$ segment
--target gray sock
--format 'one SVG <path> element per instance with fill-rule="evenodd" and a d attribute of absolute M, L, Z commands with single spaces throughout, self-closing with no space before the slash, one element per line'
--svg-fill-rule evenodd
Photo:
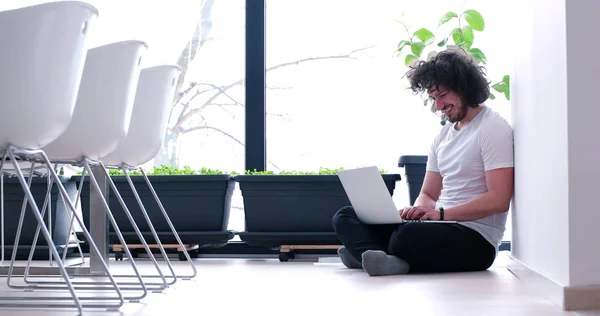
<path fill-rule="evenodd" d="M 368 250 L 362 254 L 362 265 L 365 271 L 371 276 L 378 276 L 391 275 L 404 274 L 408 273 L 409 269 L 409 264 L 405 261 L 397 257 L 387 254 L 383 251 L 377 250 Z"/>
<path fill-rule="evenodd" d="M 354 258 L 344 246 L 343 246 L 339 248 L 337 252 L 342 262 L 347 268 L 354 269 L 361 269 L 362 267 L 361 262 Z"/>

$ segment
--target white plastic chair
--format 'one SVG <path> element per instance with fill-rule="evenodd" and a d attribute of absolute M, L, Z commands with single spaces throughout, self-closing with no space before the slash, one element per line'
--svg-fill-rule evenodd
<path fill-rule="evenodd" d="M 115 150 L 128 133 L 133 106 L 140 70 L 139 64 L 147 46 L 144 42 L 135 40 L 112 43 L 89 49 L 88 51 L 76 105 L 71 122 L 61 136 L 42 148 L 51 160 L 63 163 L 81 163 L 85 158 L 96 161 Z"/>
<path fill-rule="evenodd" d="M 140 166 L 153 159 L 159 152 L 162 147 L 167 127 L 171 107 L 178 78 L 181 72 L 181 67 L 174 65 L 163 65 L 146 68 L 141 70 L 131 119 L 128 134 L 115 150 L 101 158 L 102 162 L 107 166 Z"/>
<path fill-rule="evenodd" d="M 90 181 L 97 191 L 101 192 L 98 183 L 91 170 L 91 165 L 97 165 L 103 169 L 116 196 L 122 200 L 107 171 L 99 161 L 101 157 L 112 152 L 125 137 L 128 131 L 139 77 L 141 58 L 148 46 L 142 41 L 123 41 L 89 49 L 73 118 L 64 133 L 54 141 L 43 148 L 52 162 L 84 166 L 84 177 L 86 172 L 90 175 Z M 138 301 L 146 296 L 148 289 L 159 291 L 167 287 L 168 283 L 125 204 L 121 203 L 123 210 L 142 241 L 163 282 L 154 284 L 144 282 L 130 251 L 125 249 L 134 273 L 127 278 L 137 278 L 139 282 L 117 282 L 122 290 L 142 290 L 140 296 L 126 296 L 125 299 Z M 109 220 L 122 244 L 127 245 L 109 206 L 103 196 L 104 207 Z M 87 289 L 106 290 L 106 282 L 94 281 L 73 281 Z M 55 283 L 44 281 L 31 282 L 26 273 L 25 282 L 38 288 Z M 80 202 L 78 193 L 75 204 Z M 80 184 L 80 191 L 83 183 L 83 178 Z M 34 248 L 37 243 L 34 236 Z M 134 285 L 131 287 L 122 287 L 127 285 Z M 153 284 L 154 288 L 146 287 Z M 78 275 L 84 277 L 90 275 Z"/>
<path fill-rule="evenodd" d="M 16 174 L 24 191 L 27 202 L 41 228 L 42 234 L 54 255 L 59 255 L 19 166 L 18 161 L 32 161 L 32 171 L 36 162 L 42 161 L 50 166 L 49 161 L 40 149 L 60 136 L 65 130 L 71 120 L 86 55 L 86 44 L 89 25 L 99 13 L 91 4 L 73 1 L 66 1 L 41 4 L 0 12 L 0 44 L 4 47 L 0 51 L 0 139 L 0 150 L 4 156 L 0 173 L 8 157 L 14 166 Z M 80 314 L 87 305 L 94 308 L 95 304 L 82 304 L 81 299 L 76 293 L 62 262 L 58 261 L 58 267 L 70 297 L 57 297 L 55 288 L 52 296 L 0 296 L 0 307 L 76 307 Z M 68 196 L 57 176 L 53 175 L 63 199 L 68 200 Z M 12 274 L 16 250 L 14 248 L 8 275 Z M 123 299 L 114 306 L 122 306 Z M 81 221 L 78 215 L 74 214 L 77 220 Z M 41 301 L 40 303 L 30 304 L 34 301 Z M 75 304 L 69 304 L 64 301 L 71 301 Z"/>
<path fill-rule="evenodd" d="M 178 243 L 179 247 L 191 266 L 192 274 L 179 276 L 186 279 L 196 277 L 197 271 L 184 244 L 181 240 L 160 200 L 143 169 L 139 167 L 154 158 L 162 147 L 166 131 L 177 80 L 181 72 L 181 67 L 174 65 L 162 65 L 143 69 L 141 72 L 129 130 L 127 136 L 120 144 L 118 148 L 109 155 L 101 159 L 107 167 L 122 169 L 133 193 L 142 212 L 146 216 L 146 211 L 133 182 L 132 182 L 127 170 L 140 170 L 165 219 Z M 150 229 L 159 249 L 165 258 L 167 257 L 165 250 L 150 220 L 146 217 Z M 166 258 L 167 263 L 171 266 Z"/>

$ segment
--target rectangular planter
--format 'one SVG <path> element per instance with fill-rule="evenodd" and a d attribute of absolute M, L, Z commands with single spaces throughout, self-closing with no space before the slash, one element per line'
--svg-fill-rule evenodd
<path fill-rule="evenodd" d="M 423 155 L 404 155 L 399 158 L 398 165 L 399 167 L 403 167 L 405 170 L 406 180 L 408 184 L 410 203 L 412 205 L 414 204 L 420 193 L 424 179 L 428 157 Z"/>
<path fill-rule="evenodd" d="M 314 244 L 338 242 L 332 227 L 332 218 L 339 209 L 351 204 L 337 175 L 241 175 L 234 178 L 239 183 L 243 198 L 245 213 L 245 231 L 239 234 L 241 239 L 249 243 L 273 246 L 286 243 L 301 244 Z M 393 174 L 382 175 L 391 196 L 395 188 L 396 181 L 401 180 L 400 175 Z"/>
<path fill-rule="evenodd" d="M 227 230 L 231 204 L 231 198 L 235 184 L 231 175 L 154 175 L 148 177 L 176 229 L 184 243 L 219 244 L 226 242 L 233 237 L 233 233 Z M 142 176 L 131 176 L 132 181 L 152 222 L 154 227 L 158 233 L 162 243 L 175 243 L 176 241 L 153 196 Z M 116 186 L 144 237 L 150 243 L 155 242 L 147 223 L 128 183 L 125 176 L 111 176 Z M 110 194 L 109 205 L 127 243 L 140 242 L 115 195 L 111 189 Z M 89 228 L 89 177 L 86 176 L 81 197 L 81 203 L 85 224 Z M 110 224 L 111 242 L 119 243 L 113 228 Z M 80 181 L 81 177 L 77 177 L 76 181 Z"/>
<path fill-rule="evenodd" d="M 4 223 L 5 227 L 4 236 L 6 251 L 4 256 L 9 256 L 14 244 L 15 239 L 22 206 L 25 194 L 17 178 L 4 176 Z M 53 241 L 60 250 L 70 232 L 70 212 L 67 214 L 65 205 L 56 185 L 53 185 L 50 196 L 51 198 L 51 233 Z M 38 223 L 33 214 L 31 207 L 27 203 L 27 209 L 25 214 L 23 226 L 19 241 L 18 255 L 17 259 L 26 259 L 31 248 Z M 47 177 L 35 177 L 32 179 L 31 190 L 37 205 L 41 212 L 47 192 Z M 68 177 L 60 177 L 61 182 L 72 199 L 76 196 L 76 190 L 75 183 L 69 181 Z M 48 253 L 48 245 L 45 239 L 40 232 L 37 244 L 40 252 L 47 257 Z M 44 221 L 48 226 L 48 209 L 44 217 Z"/>

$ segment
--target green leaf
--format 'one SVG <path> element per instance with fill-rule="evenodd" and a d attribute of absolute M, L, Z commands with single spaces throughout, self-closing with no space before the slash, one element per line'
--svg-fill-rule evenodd
<path fill-rule="evenodd" d="M 493 85 L 492 88 L 501 93 L 506 93 L 504 92 L 508 91 L 508 87 L 504 82 L 500 82 Z"/>
<path fill-rule="evenodd" d="M 447 37 L 441 41 L 437 43 L 437 46 L 442 47 L 442 46 L 446 45 L 447 41 L 448 41 L 448 37 Z"/>
<path fill-rule="evenodd" d="M 463 26 L 461 32 L 462 30 L 462 38 L 467 48 L 470 48 L 473 43 L 474 39 L 474 34 L 473 29 L 469 26 Z"/>
<path fill-rule="evenodd" d="M 489 94 L 489 99 L 494 100 L 496 98 L 494 94 L 492 93 Z"/>
<path fill-rule="evenodd" d="M 459 16 L 454 12 L 448 11 L 450 12 L 445 13 L 440 20 L 438 26 L 440 26 L 454 18 L 456 18 Z"/>
<path fill-rule="evenodd" d="M 487 64 L 487 59 L 484 53 L 478 48 L 473 48 L 469 49 L 469 52 L 472 57 L 480 61 L 484 64 Z"/>
<path fill-rule="evenodd" d="M 414 55 L 410 54 L 408 54 L 405 58 L 405 65 L 408 66 L 414 61 L 419 59 L 418 58 L 418 57 Z"/>
<path fill-rule="evenodd" d="M 457 45 L 461 45 L 465 42 L 464 41 L 462 37 L 462 30 L 459 28 L 455 28 L 451 31 L 451 35 L 456 46 Z"/>
<path fill-rule="evenodd" d="M 397 52 L 399 54 L 401 54 L 404 47 L 411 45 L 411 42 L 407 40 L 403 40 L 399 42 Z"/>
<path fill-rule="evenodd" d="M 479 31 L 483 31 L 485 28 L 485 24 L 484 20 L 482 16 L 478 11 L 474 10 L 467 10 L 463 12 L 464 17 L 467 22 L 473 29 L 474 30 Z"/>
<path fill-rule="evenodd" d="M 411 50 L 413 54 L 420 57 L 422 52 L 426 46 L 425 43 L 421 42 L 415 42 L 411 44 Z"/>
<path fill-rule="evenodd" d="M 434 38 L 434 34 L 432 32 L 425 28 L 418 29 L 420 30 L 415 31 L 413 35 L 420 39 L 421 41 L 425 42 L 433 38 Z"/>
<path fill-rule="evenodd" d="M 505 89 L 504 93 L 507 100 L 510 100 L 510 79 L 509 75 L 505 75 L 502 82 L 505 86 Z"/>

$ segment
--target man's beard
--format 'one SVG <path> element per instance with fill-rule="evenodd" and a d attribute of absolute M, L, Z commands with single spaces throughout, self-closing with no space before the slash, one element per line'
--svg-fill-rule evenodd
<path fill-rule="evenodd" d="M 465 104 L 461 104 L 461 105 L 457 107 L 457 112 L 453 117 L 447 116 L 449 115 L 444 114 L 445 118 L 451 123 L 455 123 L 460 121 L 465 118 L 465 117 L 467 113 L 467 107 Z"/>

